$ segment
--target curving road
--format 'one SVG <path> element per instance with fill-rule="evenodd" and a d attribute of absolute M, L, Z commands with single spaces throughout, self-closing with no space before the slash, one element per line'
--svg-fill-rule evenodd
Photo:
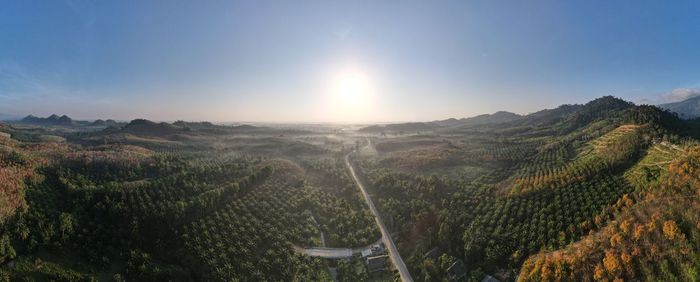
<path fill-rule="evenodd" d="M 402 281 L 407 282 L 412 282 L 413 280 L 393 241 L 380 216 L 377 210 L 365 188 L 357 176 L 353 167 L 349 159 L 350 153 L 345 156 L 345 162 L 356 184 L 360 189 L 374 217 L 376 222 L 380 229 L 382 236 L 382 241 L 389 251 L 389 256 L 392 262 L 399 273 Z M 371 146 L 371 142 L 369 138 L 367 138 L 368 144 L 365 146 Z"/>

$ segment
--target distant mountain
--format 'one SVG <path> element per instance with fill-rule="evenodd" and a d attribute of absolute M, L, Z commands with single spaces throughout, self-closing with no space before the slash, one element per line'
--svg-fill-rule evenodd
<path fill-rule="evenodd" d="M 233 126 L 233 129 L 240 130 L 250 130 L 263 129 L 267 129 L 263 127 L 251 126 L 253 125 L 242 124 L 244 125 Z"/>
<path fill-rule="evenodd" d="M 145 119 L 135 119 L 130 122 L 123 127 L 122 131 L 130 133 L 146 135 L 165 135 L 177 133 L 184 131 L 184 128 L 167 123 L 164 122 L 158 123 Z"/>
<path fill-rule="evenodd" d="M 700 117 L 700 96 L 696 96 L 679 102 L 662 104 L 658 105 L 660 108 L 669 110 L 669 111 L 677 113 L 681 118 L 687 119 L 691 119 Z"/>
<path fill-rule="evenodd" d="M 612 117 L 619 117 L 621 112 L 634 108 L 634 104 L 612 96 L 604 96 L 593 100 L 583 105 L 577 104 L 565 104 L 553 109 L 546 109 L 529 114 L 520 119 L 515 120 L 514 123 L 518 125 L 525 126 L 547 127 L 560 124 L 568 129 L 565 130 L 572 130 L 593 121 L 600 120 Z"/>
<path fill-rule="evenodd" d="M 637 106 L 630 102 L 611 96 L 604 96 L 593 100 L 583 105 L 562 105 L 554 109 L 546 109 L 523 116 L 504 111 L 462 119 L 452 119 L 430 122 L 422 122 L 382 125 L 373 125 L 360 129 L 359 132 L 370 133 L 393 132 L 401 131 L 406 132 L 446 130 L 453 130 L 477 125 L 516 128 L 525 131 L 539 129 L 555 130 L 563 133 L 575 130 L 597 121 L 608 120 L 644 122 L 665 123 L 670 126 L 677 122 L 668 114 L 655 106 Z"/>
<path fill-rule="evenodd" d="M 579 110 L 584 106 L 582 105 L 575 105 L 565 104 L 553 109 L 546 109 L 532 113 L 527 115 L 523 122 L 526 122 L 540 124 L 550 124 L 558 122 L 567 117 L 573 114 Z"/>
<path fill-rule="evenodd" d="M 283 133 L 288 131 L 283 130 L 279 130 L 263 127 L 258 127 L 249 125 L 231 126 L 216 125 L 209 122 L 194 122 L 178 121 L 171 123 L 162 122 L 158 123 L 145 119 L 136 119 L 121 127 L 119 131 L 123 133 L 129 133 L 138 135 L 155 136 L 165 136 L 177 134 L 218 134 L 245 133 L 266 132 L 276 132 Z M 116 126 L 110 126 L 104 131 L 114 133 Z M 109 121 L 105 121 L 107 124 Z"/>
<path fill-rule="evenodd" d="M 410 132 L 431 131 L 443 127 L 437 123 L 431 122 L 412 122 L 410 123 L 405 123 L 382 125 L 374 125 L 365 127 L 358 130 L 359 132 L 368 133 L 393 132 Z"/>
<path fill-rule="evenodd" d="M 434 122 L 439 125 L 447 127 L 460 126 L 467 126 L 487 124 L 500 123 L 507 122 L 519 119 L 523 117 L 523 116 L 511 112 L 503 111 L 499 111 L 492 114 L 486 114 L 478 115 L 473 117 L 458 119 L 453 118 Z"/>
<path fill-rule="evenodd" d="M 103 119 L 98 119 L 88 125 L 93 126 L 97 126 L 101 127 L 106 126 L 114 126 L 119 125 L 119 123 L 112 119 L 102 120 Z"/>
<path fill-rule="evenodd" d="M 434 121 L 433 123 L 438 124 L 438 125 L 447 127 L 456 126 L 460 124 L 462 120 L 454 118 L 448 118 L 450 119 Z"/>
<path fill-rule="evenodd" d="M 20 121 L 24 123 L 37 123 L 42 122 L 46 119 L 42 118 L 41 118 L 31 115 L 29 115 L 20 120 Z"/>
<path fill-rule="evenodd" d="M 65 115 L 59 116 L 54 114 L 50 116 L 45 118 L 38 117 L 31 115 L 29 115 L 19 121 L 22 123 L 46 126 L 70 126 L 74 125 L 74 121 L 69 117 Z"/>
<path fill-rule="evenodd" d="M 417 122 L 381 125 L 374 125 L 365 127 L 358 130 L 360 132 L 369 133 L 392 132 L 411 132 L 432 131 L 447 127 L 452 127 L 478 125 L 507 122 L 522 118 L 522 116 L 517 114 L 505 111 L 500 111 L 492 114 L 485 114 L 467 118 L 457 119 L 453 118 L 430 122 Z"/>

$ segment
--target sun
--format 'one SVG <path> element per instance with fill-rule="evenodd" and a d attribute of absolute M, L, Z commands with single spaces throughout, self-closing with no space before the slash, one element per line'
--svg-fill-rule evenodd
<path fill-rule="evenodd" d="M 369 77 L 366 73 L 357 69 L 346 69 L 339 72 L 333 77 L 332 88 L 332 93 L 335 98 L 346 107 L 354 107 L 363 106 L 368 97 L 371 93 L 372 89 Z"/>
<path fill-rule="evenodd" d="M 370 71 L 356 64 L 348 64 L 328 70 L 324 81 L 326 89 L 323 93 L 323 106 L 318 109 L 322 112 L 326 119 L 341 122 L 350 122 L 365 121 L 371 119 L 376 112 L 376 104 L 378 96 L 378 90 L 375 79 Z"/>

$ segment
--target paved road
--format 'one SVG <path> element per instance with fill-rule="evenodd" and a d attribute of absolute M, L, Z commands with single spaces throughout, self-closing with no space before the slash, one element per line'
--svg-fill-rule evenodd
<path fill-rule="evenodd" d="M 293 246 L 297 253 L 305 254 L 310 256 L 326 258 L 334 259 L 343 258 L 348 258 L 354 255 L 360 254 L 362 251 L 370 249 L 373 245 L 378 244 L 384 240 L 380 239 L 375 242 L 363 247 L 351 248 L 341 248 L 319 247 L 304 248 L 297 246 Z"/>
<path fill-rule="evenodd" d="M 348 248 L 327 248 L 323 247 L 307 248 L 306 249 L 297 247 L 295 245 L 295 249 L 298 253 L 302 253 L 311 256 L 315 257 L 319 257 L 333 259 L 348 258 L 353 256 L 353 250 Z"/>
<path fill-rule="evenodd" d="M 360 189 L 370 209 L 374 216 L 376 222 L 380 229 L 382 236 L 382 240 L 389 252 L 389 256 L 396 269 L 398 270 L 402 281 L 407 282 L 412 282 L 413 280 L 392 239 L 371 199 L 365 188 L 357 176 L 349 158 L 350 153 L 345 156 L 345 161 L 347 166 L 350 171 L 353 178 L 357 185 Z M 367 138 L 368 144 L 365 146 L 371 146 L 371 142 L 369 138 Z"/>

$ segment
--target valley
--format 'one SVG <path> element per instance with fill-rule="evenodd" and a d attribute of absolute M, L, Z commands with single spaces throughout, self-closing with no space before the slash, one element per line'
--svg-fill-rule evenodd
<path fill-rule="evenodd" d="M 683 119 L 653 106 L 639 106 L 607 95 L 582 105 L 566 105 L 521 116 L 504 112 L 470 118 L 403 124 L 351 126 L 338 124 L 321 126 L 219 125 L 207 122 L 154 122 L 149 120 L 84 122 L 65 117 L 29 118 L 0 124 L 0 281 L 480 281 L 489 277 L 503 281 L 639 280 L 660 281 L 697 281 L 700 276 L 700 201 L 700 163 L 699 122 Z"/>
<path fill-rule="evenodd" d="M 0 7 L 0 282 L 130 282 L 134 281 L 279 282 L 612 282 L 629 281 L 700 282 L 700 36 L 700 1 L 269 1 L 132 1 L 88 0 L 44 1 L 8 0 Z"/>

